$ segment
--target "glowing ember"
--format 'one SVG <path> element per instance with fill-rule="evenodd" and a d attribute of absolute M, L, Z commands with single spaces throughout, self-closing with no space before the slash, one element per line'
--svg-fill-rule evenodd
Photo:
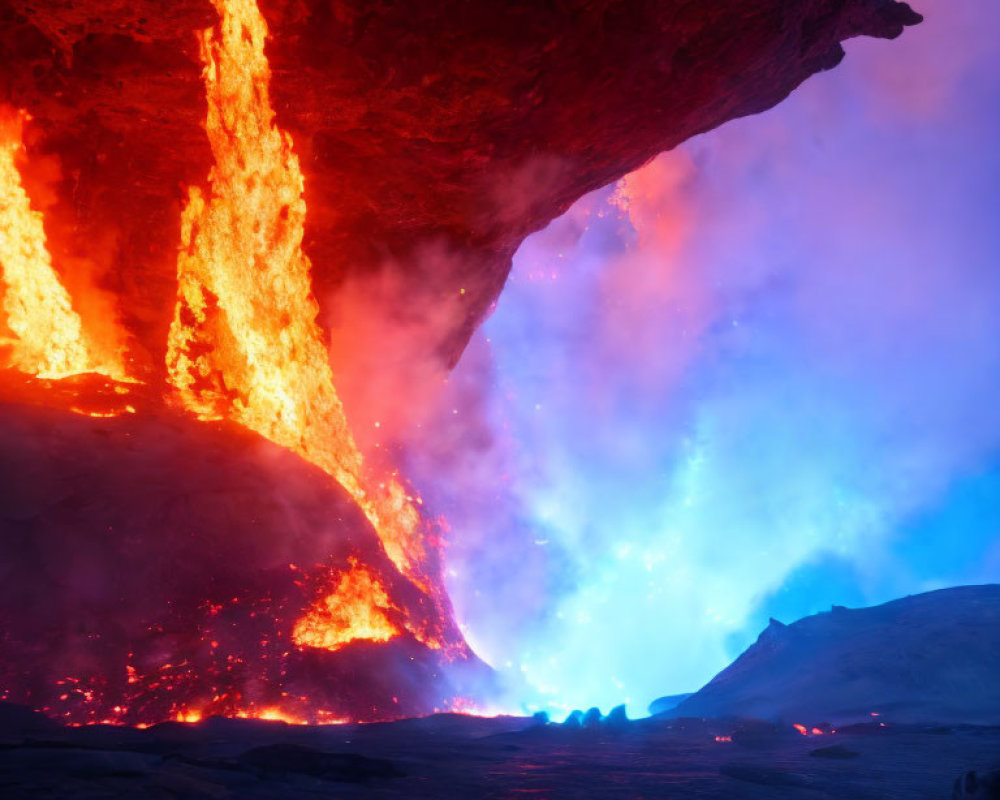
<path fill-rule="evenodd" d="M 328 711 L 322 710 L 316 711 L 311 718 L 302 717 L 284 710 L 278 707 L 265 707 L 239 711 L 232 716 L 241 719 L 254 719 L 273 722 L 280 722 L 290 725 L 336 725 L 349 724 L 350 720 Z M 174 712 L 172 721 L 190 724 L 196 724 L 204 720 L 208 715 L 199 710 L 182 709 Z M 113 721 L 102 721 L 97 724 L 120 724 Z M 149 726 L 141 723 L 135 727 L 144 728 Z"/>
<path fill-rule="evenodd" d="M 209 176 L 209 193 L 192 186 L 182 220 L 182 238 L 178 264 L 178 300 L 168 339 L 167 372 L 181 404 L 204 419 L 227 417 L 296 452 L 335 478 L 356 500 L 377 531 L 387 555 L 410 580 L 440 602 L 440 595 L 427 578 L 420 517 L 399 482 L 391 477 L 370 483 L 335 389 L 326 346 L 316 320 L 318 306 L 311 290 L 310 263 L 301 247 L 306 213 L 301 170 L 289 135 L 275 126 L 268 90 L 270 72 L 264 49 L 268 27 L 253 0 L 214 0 L 222 22 L 200 36 L 208 105 L 206 129 L 216 163 Z M 385 639 L 396 630 L 378 619 L 379 594 L 351 596 L 351 608 L 370 607 L 369 620 Z M 307 617 L 314 628 L 319 618 L 337 619 L 328 612 L 336 594 L 321 600 Z M 342 641 L 339 627 L 328 635 L 302 635 L 302 642 Z M 407 621 L 420 640 L 438 644 L 439 635 Z M 356 592 L 371 591 L 374 584 L 358 581 Z"/>
<path fill-rule="evenodd" d="M 297 645 L 336 650 L 354 640 L 387 641 L 400 632 L 387 616 L 387 612 L 398 611 L 391 603 L 385 590 L 375 575 L 368 569 L 352 558 L 349 569 L 340 575 L 336 588 L 297 622 L 293 632 L 293 639 Z"/>
<path fill-rule="evenodd" d="M 810 728 L 805 725 L 798 723 L 793 724 L 793 728 L 803 736 L 816 736 L 825 735 L 826 731 L 819 727 L 814 726 Z M 829 733 L 836 733 L 832 729 Z"/>
<path fill-rule="evenodd" d="M 70 298 L 54 268 L 47 248 L 42 213 L 32 210 L 17 167 L 17 157 L 22 148 L 21 124 L 28 116 L 23 112 L 13 114 L 0 110 L 0 268 L 3 280 L 2 295 L 7 327 L 11 333 L 9 366 L 42 378 L 61 378 L 86 372 L 97 372 L 119 379 L 126 378 L 119 354 L 98 356 L 85 338 L 82 321 L 72 306 Z"/>
<path fill-rule="evenodd" d="M 253 718 L 268 721 L 278 721 L 293 725 L 304 725 L 309 724 L 309 721 L 288 713 L 277 707 L 269 707 L 257 710 L 240 712 L 236 717 L 243 718 Z"/>

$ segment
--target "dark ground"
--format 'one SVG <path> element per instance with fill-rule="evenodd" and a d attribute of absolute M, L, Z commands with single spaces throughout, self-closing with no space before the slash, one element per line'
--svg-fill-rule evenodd
<path fill-rule="evenodd" d="M 985 797 L 981 776 L 1000 766 L 1000 727 L 933 727 L 867 723 L 807 738 L 784 726 L 753 722 L 651 719 L 573 728 L 518 718 L 486 719 L 449 714 L 382 724 L 305 727 L 255 721 L 212 719 L 196 725 L 169 723 L 144 730 L 111 727 L 59 728 L 21 708 L 0 705 L 0 797 L 11 800 L 45 798 L 271 798 L 283 800 L 312 797 L 520 798 L 829 798 L 914 800 L 952 797 L 956 779 L 975 769 L 981 777 L 973 793 L 954 796 Z M 715 736 L 732 736 L 733 741 L 716 741 Z"/>

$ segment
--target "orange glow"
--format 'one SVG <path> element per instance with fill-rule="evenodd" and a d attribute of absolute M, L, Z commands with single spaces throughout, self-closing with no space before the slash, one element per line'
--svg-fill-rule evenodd
<path fill-rule="evenodd" d="M 257 719 L 269 721 L 278 721 L 294 725 L 305 725 L 310 724 L 308 720 L 290 714 L 276 707 L 268 707 L 259 710 L 241 711 L 236 716 L 243 719 Z"/>
<path fill-rule="evenodd" d="M 189 724 L 197 724 L 211 716 L 281 722 L 290 725 L 338 725 L 349 724 L 351 720 L 328 710 L 320 709 L 308 712 L 308 715 L 301 715 L 286 710 L 278 706 L 252 707 L 235 711 L 221 707 L 216 708 L 212 702 L 202 708 L 175 707 L 168 718 L 172 721 Z M 95 725 L 125 726 L 123 719 L 130 709 L 124 706 L 115 706 L 112 710 L 115 716 L 102 718 L 93 713 L 86 721 L 72 720 L 63 721 L 69 727 L 81 727 Z M 132 726 L 138 729 L 147 729 L 156 722 L 137 722 Z M 38 711 L 52 716 L 53 709 L 45 708 Z M 84 698 L 87 704 L 95 702 L 95 697 Z"/>
<path fill-rule="evenodd" d="M 336 715 L 334 712 L 322 709 L 315 712 L 316 720 L 314 724 L 325 725 L 341 725 L 348 724 L 352 721 L 348 718 Z"/>
<path fill-rule="evenodd" d="M 235 718 L 283 722 L 289 725 L 336 725 L 349 724 L 350 719 L 339 716 L 330 711 L 321 709 L 315 711 L 307 718 L 287 711 L 277 706 L 270 706 L 263 708 L 253 708 L 246 710 L 242 710 L 235 714 Z"/>
<path fill-rule="evenodd" d="M 136 409 L 132 406 L 126 405 L 122 410 L 112 410 L 106 411 L 100 410 L 92 410 L 74 406 L 72 406 L 68 409 L 73 413 L 96 418 L 114 418 L 126 414 L 134 414 Z"/>
<path fill-rule="evenodd" d="M 338 481 L 363 510 L 377 532 L 387 555 L 405 576 L 439 601 L 437 592 L 426 576 L 427 553 L 423 545 L 420 516 L 395 477 L 368 476 L 335 389 L 325 339 L 316 321 L 319 307 L 312 292 L 309 260 L 301 248 L 306 214 L 303 177 L 290 135 L 276 126 L 269 96 L 270 69 L 264 50 L 268 27 L 254 0 L 213 0 L 222 21 L 200 35 L 208 111 L 205 127 L 215 160 L 206 191 L 192 186 L 183 216 L 178 264 L 178 299 L 168 339 L 167 370 L 178 403 L 205 419 L 229 418 L 302 456 Z M 336 620 L 331 597 L 321 599 L 307 617 L 312 634 L 302 634 L 301 642 L 342 641 L 340 629 L 323 636 L 313 630 L 319 619 Z M 377 621 L 378 597 L 369 597 L 369 622 L 387 639 L 395 629 Z M 413 622 L 414 634 L 436 643 L 436 636 L 426 634 Z M 351 607 L 360 607 L 366 601 L 356 594 Z M 359 580 L 354 589 L 362 593 L 370 586 Z"/>
<path fill-rule="evenodd" d="M 145 709 L 139 712 L 147 718 L 136 719 L 136 709 L 126 701 L 110 707 L 105 704 L 105 681 L 67 676 L 55 682 L 64 692 L 59 698 L 64 707 L 44 707 L 37 710 L 70 726 L 103 725 L 131 725 L 138 728 L 147 728 L 166 719 L 176 722 L 195 724 L 214 716 L 228 718 L 253 719 L 286 723 L 290 725 L 332 725 L 349 724 L 352 720 L 341 712 L 316 707 L 309 696 L 281 693 L 282 699 L 259 702 L 246 699 L 240 691 L 214 691 L 213 695 L 174 703 L 164 715 Z M 198 674 L 186 661 L 177 664 L 166 663 L 143 675 L 133 665 L 126 665 L 125 671 L 128 684 L 131 688 L 125 698 L 136 699 L 146 689 L 164 689 L 168 692 L 185 692 L 191 688 L 191 681 L 198 680 Z M 232 669 L 242 661 L 238 659 L 235 663 L 231 661 L 224 669 Z"/>
<path fill-rule="evenodd" d="M 804 736 L 808 736 L 808 731 L 807 727 L 801 724 L 796 723 L 792 725 L 798 732 Z"/>
<path fill-rule="evenodd" d="M 436 713 L 456 713 L 485 718 L 492 718 L 510 715 L 508 710 L 495 706 L 484 705 L 471 698 L 458 696 L 450 699 L 443 708 L 435 709 Z"/>
<path fill-rule="evenodd" d="M 23 112 L 11 114 L 0 109 L 0 253 L 3 307 L 6 325 L 12 336 L 3 341 L 10 353 L 4 364 L 40 378 L 56 379 L 87 372 L 97 372 L 119 380 L 127 379 L 120 353 L 98 354 L 86 337 L 80 315 L 73 309 L 70 297 L 54 268 L 47 246 L 42 214 L 32 209 L 17 166 L 17 159 L 22 150 L 22 124 L 29 117 Z"/>
<path fill-rule="evenodd" d="M 348 570 L 341 574 L 335 588 L 296 622 L 292 637 L 297 645 L 326 649 L 334 651 L 354 640 L 387 641 L 400 632 L 388 617 L 387 612 L 396 611 L 380 581 L 369 569 L 352 558 Z"/>

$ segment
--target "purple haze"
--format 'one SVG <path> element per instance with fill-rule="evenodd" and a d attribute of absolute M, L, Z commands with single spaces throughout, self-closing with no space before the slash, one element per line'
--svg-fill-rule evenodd
<path fill-rule="evenodd" d="M 894 42 L 854 40 L 841 67 L 810 80 L 778 108 L 697 138 L 613 186 L 588 196 L 520 248 L 505 295 L 450 379 L 435 415 L 415 434 L 405 467 L 432 509 L 449 519 L 448 582 L 459 618 L 477 652 L 511 679 L 510 707 L 564 709 L 628 702 L 633 715 L 659 695 L 698 689 L 754 639 L 772 614 L 786 622 L 836 604 L 863 605 L 946 585 L 1000 580 L 1000 65 L 998 4 L 936 1 L 917 4 L 927 21 Z"/>

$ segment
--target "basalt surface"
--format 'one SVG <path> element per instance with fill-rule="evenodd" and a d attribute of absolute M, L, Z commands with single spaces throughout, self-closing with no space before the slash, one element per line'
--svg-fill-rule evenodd
<path fill-rule="evenodd" d="M 449 708 L 456 699 L 488 691 L 491 670 L 466 651 L 447 655 L 424 644 L 405 629 L 404 608 L 413 628 L 447 629 L 452 623 L 391 565 L 368 521 L 344 490 L 298 457 L 230 423 L 208 424 L 166 409 L 110 418 L 95 418 L 37 406 L 1 404 L 0 413 L 0 696 L 31 704 L 59 721 L 146 724 L 189 714 L 275 714 L 292 719 L 385 719 Z M 348 570 L 352 560 L 361 563 L 385 593 L 381 611 L 397 630 L 390 641 L 356 640 L 334 650 L 297 647 L 291 636 L 296 622 L 322 591 L 329 572 Z"/>

